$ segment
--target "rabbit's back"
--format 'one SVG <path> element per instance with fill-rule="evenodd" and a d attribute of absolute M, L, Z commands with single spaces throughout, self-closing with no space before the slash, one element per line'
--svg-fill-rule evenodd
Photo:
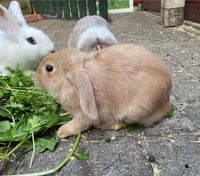
<path fill-rule="evenodd" d="M 103 19 L 103 18 L 96 15 L 92 15 L 94 16 L 87 16 L 79 20 L 77 24 L 75 25 L 73 30 L 74 30 L 75 33 L 80 34 L 81 34 L 89 28 L 92 27 L 104 27 L 110 29 L 110 27 L 106 20 Z"/>
<path fill-rule="evenodd" d="M 121 45 L 120 47 L 116 45 L 103 50 L 96 54 L 94 58 L 89 59 L 85 61 L 85 66 L 88 73 L 92 81 L 96 102 L 99 110 L 100 116 L 107 119 L 108 118 L 116 117 L 118 120 L 123 119 L 126 115 L 126 120 L 130 121 L 134 119 L 136 121 L 140 119 L 145 118 L 160 109 L 165 109 L 161 112 L 167 111 L 169 104 L 169 100 L 171 85 L 171 78 L 169 72 L 166 67 L 161 61 L 160 58 L 143 48 L 133 45 Z M 147 125 L 151 123 L 146 120 L 145 122 Z"/>
<path fill-rule="evenodd" d="M 109 24 L 106 20 L 99 16 L 95 15 L 91 16 L 87 16 L 79 20 L 75 26 L 74 27 L 72 32 L 69 36 L 68 41 L 68 47 L 73 48 L 75 48 L 84 51 L 89 51 L 96 50 L 91 47 L 94 47 L 99 44 L 101 45 L 105 45 L 106 47 L 118 43 L 114 35 L 113 34 Z"/>

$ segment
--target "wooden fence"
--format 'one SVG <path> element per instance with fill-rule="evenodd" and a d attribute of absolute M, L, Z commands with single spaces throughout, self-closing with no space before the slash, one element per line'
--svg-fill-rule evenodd
<path fill-rule="evenodd" d="M 98 12 L 99 10 L 99 15 L 108 20 L 108 9 L 107 0 L 31 0 L 31 5 L 34 12 L 42 14 L 46 16 L 60 18 L 69 18 L 78 19 L 88 15 L 96 15 Z"/>

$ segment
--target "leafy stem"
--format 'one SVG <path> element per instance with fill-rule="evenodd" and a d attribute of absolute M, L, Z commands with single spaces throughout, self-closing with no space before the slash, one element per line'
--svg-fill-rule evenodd
<path fill-rule="evenodd" d="M 81 133 L 80 132 L 77 136 L 72 148 L 72 149 L 66 158 L 57 165 L 51 169 L 50 170 L 34 173 L 24 174 L 12 175 L 15 176 L 42 176 L 52 174 L 56 172 L 62 168 L 65 164 L 67 164 L 70 159 L 74 153 L 79 143 L 81 137 Z M 10 176 L 12 176 L 11 174 Z"/>
<path fill-rule="evenodd" d="M 25 142 L 25 140 L 24 140 L 19 143 L 17 144 L 19 145 L 17 145 L 4 156 L 2 160 L 7 160 L 10 156 L 11 155 Z"/>
<path fill-rule="evenodd" d="M 9 85 L 8 84 L 4 84 L 7 86 L 5 87 L 8 91 L 9 89 L 12 93 L 13 91 Z"/>
<path fill-rule="evenodd" d="M 7 112 L 10 117 L 11 117 L 13 122 L 13 126 L 15 126 L 15 119 L 11 112 L 7 109 L 1 106 L 0 105 L 0 109 L 1 109 Z"/>

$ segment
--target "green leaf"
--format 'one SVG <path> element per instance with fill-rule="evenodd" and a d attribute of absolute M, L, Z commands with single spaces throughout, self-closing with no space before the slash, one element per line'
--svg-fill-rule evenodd
<path fill-rule="evenodd" d="M 50 113 L 42 117 L 41 118 L 45 119 L 47 122 L 45 126 L 47 128 L 49 128 L 55 125 L 60 121 L 61 121 L 61 117 L 57 114 L 53 112 L 51 113 Z"/>
<path fill-rule="evenodd" d="M 2 98 L 4 94 L 4 92 L 0 90 L 0 98 Z"/>
<path fill-rule="evenodd" d="M 0 150 L 0 161 L 5 155 L 5 148 L 1 147 Z"/>
<path fill-rule="evenodd" d="M 126 128 L 127 132 L 131 133 L 132 132 L 137 130 L 141 128 L 141 125 L 139 124 L 134 123 L 132 124 L 127 126 Z"/>
<path fill-rule="evenodd" d="M 169 110 L 165 115 L 166 118 L 171 118 L 173 115 L 176 109 L 174 109 L 176 108 L 172 106 L 172 108 L 171 106 Z"/>
<path fill-rule="evenodd" d="M 9 130 L 10 130 L 11 126 L 10 128 L 10 124 L 9 121 L 0 121 L 0 133 L 3 133 Z"/>
<path fill-rule="evenodd" d="M 32 118 L 28 120 L 28 124 L 29 122 L 31 124 L 31 128 L 34 129 L 38 127 L 39 126 L 40 126 L 39 122 L 39 118 L 37 116 L 33 116 Z"/>
<path fill-rule="evenodd" d="M 0 116 L 7 117 L 11 118 L 9 117 L 11 117 L 8 110 L 2 107 L 0 107 Z"/>
<path fill-rule="evenodd" d="M 89 158 L 89 153 L 88 152 L 76 151 L 75 151 L 73 155 L 74 155 L 77 160 L 88 160 Z"/>
<path fill-rule="evenodd" d="M 28 137 L 31 132 L 30 133 L 30 128 L 27 127 L 27 118 L 25 118 L 21 119 L 22 120 L 16 122 L 15 125 L 16 126 L 11 127 L 10 130 L 9 130 L 4 133 L 0 133 L 0 142 L 8 142 L 21 141 L 27 139 L 28 139 Z"/>
<path fill-rule="evenodd" d="M 12 129 L 11 127 L 10 133 L 11 131 L 11 136 L 9 136 L 9 140 L 7 141 L 21 141 L 27 139 L 28 139 L 29 134 L 31 134 L 30 128 L 29 127 L 27 131 L 27 120 L 29 119 L 25 118 L 24 118 L 20 120 L 21 121 L 16 122 L 15 126 Z"/>
<path fill-rule="evenodd" d="M 10 84 L 13 86 L 17 86 L 18 82 L 17 78 L 15 77 L 10 77 Z"/>
<path fill-rule="evenodd" d="M 11 102 L 10 106 L 9 104 L 9 107 L 14 108 L 23 108 L 25 106 L 23 104 L 14 102 Z"/>
<path fill-rule="evenodd" d="M 39 152 L 43 152 L 48 149 L 48 150 L 53 151 L 54 151 L 55 147 L 59 141 L 59 139 L 55 137 L 50 137 L 52 138 L 45 136 L 47 137 L 38 138 L 35 140 L 36 148 L 37 151 Z"/>

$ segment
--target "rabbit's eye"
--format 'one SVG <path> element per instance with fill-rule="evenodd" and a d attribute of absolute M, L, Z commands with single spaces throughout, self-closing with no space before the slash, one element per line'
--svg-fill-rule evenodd
<path fill-rule="evenodd" d="M 54 68 L 54 67 L 50 65 L 46 65 L 46 71 L 48 72 L 52 72 Z"/>
<path fill-rule="evenodd" d="M 35 39 L 32 37 L 30 37 L 26 39 L 29 43 L 35 45 L 36 43 Z"/>

